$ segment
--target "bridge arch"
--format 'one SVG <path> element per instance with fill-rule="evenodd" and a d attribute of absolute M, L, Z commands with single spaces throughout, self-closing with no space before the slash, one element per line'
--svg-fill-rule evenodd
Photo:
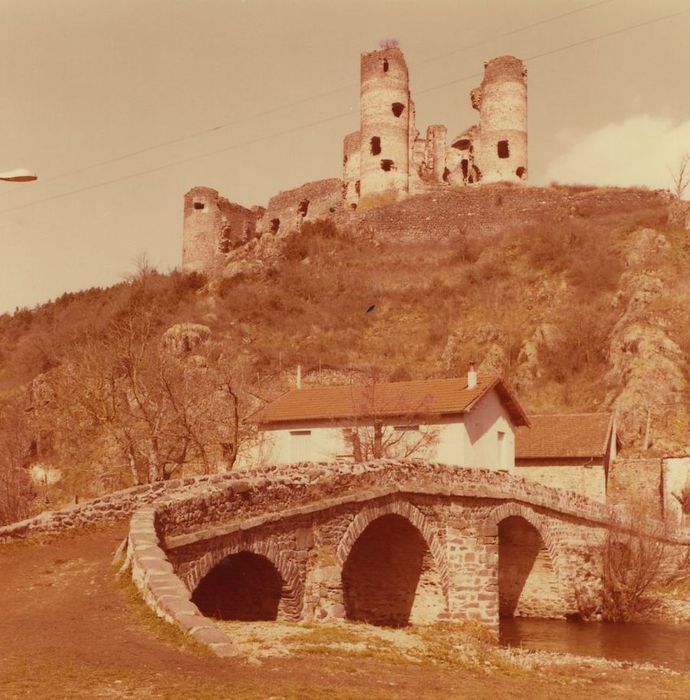
<path fill-rule="evenodd" d="M 340 566 L 346 617 L 394 627 L 412 622 L 433 622 L 448 608 L 447 566 L 433 525 L 418 509 L 405 501 L 397 500 L 392 502 L 366 505 L 355 517 L 342 537 L 336 552 L 336 559 Z"/>
<path fill-rule="evenodd" d="M 344 565 L 355 543 L 367 527 L 375 520 L 385 515 L 398 515 L 408 520 L 420 533 L 424 539 L 433 557 L 443 585 L 444 595 L 448 594 L 448 572 L 445 553 L 437 535 L 437 531 L 428 518 L 418 509 L 408 502 L 403 500 L 396 500 L 388 503 L 371 503 L 366 505 L 358 512 L 342 537 L 337 547 L 336 558 L 340 568 Z"/>
<path fill-rule="evenodd" d="M 564 617 L 569 609 L 568 598 L 561 571 L 560 547 L 547 518 L 522 504 L 512 502 L 496 507 L 485 520 L 480 531 L 486 536 L 496 536 L 498 547 L 497 578 L 499 597 L 499 616 L 510 617 L 515 615 L 535 617 Z"/>
<path fill-rule="evenodd" d="M 289 559 L 279 545 L 269 540 L 259 540 L 243 539 L 236 542 L 212 550 L 206 553 L 195 567 L 193 579 L 188 581 L 188 586 L 193 595 L 204 579 L 226 559 L 240 555 L 245 555 L 245 563 L 249 562 L 249 557 L 264 559 L 278 574 L 280 581 L 279 601 L 278 610 L 281 617 L 297 620 L 301 614 L 303 599 L 303 574 L 295 563 Z M 268 577 L 271 575 L 268 568 L 263 567 L 263 574 Z M 254 573 L 262 567 L 255 559 Z"/>

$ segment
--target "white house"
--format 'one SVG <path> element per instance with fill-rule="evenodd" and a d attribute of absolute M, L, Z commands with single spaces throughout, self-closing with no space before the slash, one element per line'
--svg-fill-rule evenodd
<path fill-rule="evenodd" d="M 358 452 L 366 457 L 398 457 L 411 456 L 461 466 L 513 470 L 515 463 L 515 427 L 529 426 L 529 420 L 517 400 L 500 377 L 480 377 L 470 370 L 466 379 L 455 378 L 362 385 L 328 386 L 301 388 L 287 392 L 249 418 L 259 429 L 258 464 L 291 463 L 306 461 L 329 461 L 339 458 L 354 459 Z"/>

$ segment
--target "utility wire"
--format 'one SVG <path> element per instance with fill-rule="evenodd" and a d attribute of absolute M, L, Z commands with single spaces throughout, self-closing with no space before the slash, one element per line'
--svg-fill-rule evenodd
<path fill-rule="evenodd" d="M 589 5 L 571 10 L 553 17 L 548 18 L 501 33 L 493 35 L 489 38 L 483 39 L 471 44 L 464 45 L 446 53 L 437 55 L 420 62 L 421 65 L 443 59 L 472 48 L 476 48 L 491 42 L 497 39 L 505 38 L 530 29 L 547 24 L 560 19 L 592 9 L 615 1 L 617 0 L 602 0 Z"/>
<path fill-rule="evenodd" d="M 690 8 L 672 14 L 650 19 L 645 21 L 616 30 L 611 31 L 540 53 L 529 56 L 523 60 L 526 62 L 533 61 L 568 50 L 595 42 L 601 39 L 617 35 L 666 20 L 675 18 L 690 13 Z M 470 75 L 466 75 L 419 91 L 415 94 L 423 94 L 465 81 L 471 78 L 481 77 L 481 73 L 475 73 Z"/>
<path fill-rule="evenodd" d="M 165 164 L 77 189 L 13 207 L 1 209 L 0 213 L 5 213 L 22 209 L 46 202 L 62 198 L 100 187 L 163 170 L 168 168 L 257 143 L 340 119 L 352 115 L 352 108 L 347 111 L 338 113 L 312 122 L 300 125 L 284 130 L 245 141 Z M 690 8 L 677 12 L 648 20 L 616 30 L 607 32 L 560 47 L 530 56 L 524 59 L 525 62 L 534 61 L 606 38 L 617 35 L 666 20 L 675 18 L 690 13 Z M 474 78 L 481 77 L 482 73 L 473 73 L 416 92 L 416 94 L 423 94 L 465 81 Z"/>
<path fill-rule="evenodd" d="M 338 87 L 311 95 L 265 110 L 250 115 L 239 117 L 223 123 L 185 135 L 151 145 L 111 158 L 100 161 L 46 178 L 41 178 L 41 185 L 83 173 L 96 168 L 115 163 L 164 147 L 177 144 L 226 129 L 244 122 L 251 121 L 303 104 L 339 93 L 357 85 L 354 81 Z M 507 31 L 465 46 L 459 47 L 450 52 L 426 59 L 421 64 L 433 62 L 472 48 L 480 46 L 499 38 L 510 36 L 524 31 L 556 21 L 565 17 L 616 1 L 617 0 L 601 0 L 589 5 Z"/>

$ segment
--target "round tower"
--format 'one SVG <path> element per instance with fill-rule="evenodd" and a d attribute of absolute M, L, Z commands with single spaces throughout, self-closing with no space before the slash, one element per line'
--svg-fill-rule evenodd
<path fill-rule="evenodd" d="M 512 56 L 502 56 L 486 62 L 484 76 L 480 87 L 472 91 L 472 106 L 480 112 L 480 143 L 475 152 L 475 162 L 479 169 L 481 182 L 513 181 L 518 182 L 527 179 L 527 70 L 522 61 Z"/>
<path fill-rule="evenodd" d="M 408 70 L 402 51 L 397 46 L 361 54 L 360 134 L 360 200 L 375 199 L 377 195 L 393 192 L 396 198 L 408 192 L 410 117 L 410 100 Z"/>
<path fill-rule="evenodd" d="M 219 242 L 223 216 L 219 208 L 219 194 L 217 190 L 206 187 L 195 187 L 185 194 L 184 204 L 183 242 L 182 265 L 184 272 L 198 272 L 209 273 L 217 260 Z"/>

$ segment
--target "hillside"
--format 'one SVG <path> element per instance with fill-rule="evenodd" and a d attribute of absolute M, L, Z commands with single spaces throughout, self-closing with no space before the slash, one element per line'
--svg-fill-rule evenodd
<path fill-rule="evenodd" d="M 347 224 L 311 223 L 285 236 L 266 235 L 231 253 L 223 280 L 206 280 L 198 275 L 161 275 L 144 266 L 128 281 L 111 288 L 66 294 L 50 304 L 0 317 L 0 435 L 5 471 L 34 464 L 61 469 L 63 479 L 40 494 L 54 503 L 131 484 L 131 471 L 117 454 L 112 440 L 70 409 L 89 388 L 86 379 L 66 384 L 64 376 L 75 358 L 91 358 L 77 367 L 90 367 L 113 347 L 134 312 L 145 321 L 150 344 L 175 323 L 203 324 L 211 331 L 203 362 L 233 380 L 241 417 L 290 386 L 299 364 L 307 381 L 340 381 L 369 375 L 373 366 L 385 378 L 457 376 L 474 360 L 480 372 L 502 371 L 530 412 L 578 412 L 619 406 L 619 429 L 628 452 L 640 451 L 649 419 L 651 450 L 659 453 L 686 449 L 690 410 L 688 388 L 690 243 L 684 230 L 668 226 L 665 197 L 645 190 L 594 190 L 590 188 L 521 188 L 494 186 L 460 197 L 427 194 L 361 214 Z M 60 378 L 64 402 L 55 404 L 55 377 Z M 251 432 L 243 428 L 243 446 L 251 444 Z M 198 470 L 200 465 L 190 461 L 184 469 Z M 6 487 L 21 493 L 21 483 Z"/>

